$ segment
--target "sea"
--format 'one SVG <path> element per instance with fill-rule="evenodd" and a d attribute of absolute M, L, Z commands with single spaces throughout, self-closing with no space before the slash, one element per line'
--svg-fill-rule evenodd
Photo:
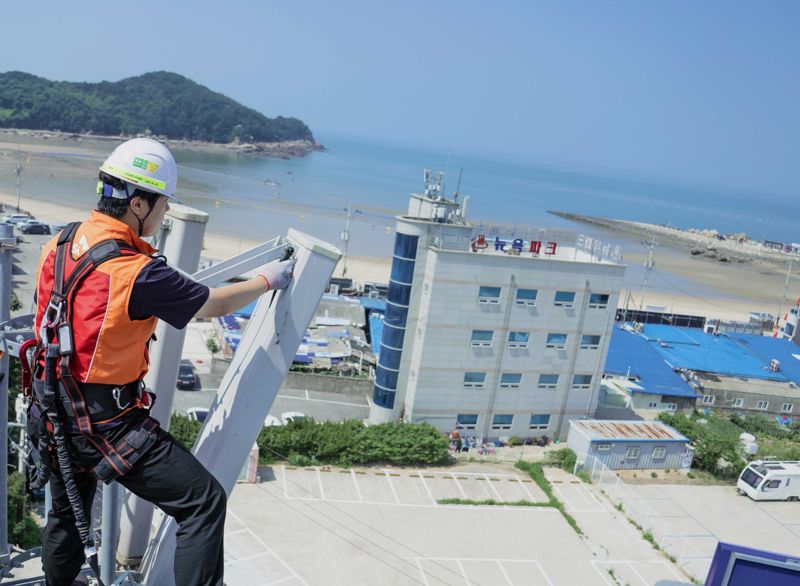
<path fill-rule="evenodd" d="M 569 229 L 622 244 L 624 250 L 643 250 L 641 241 L 572 223 L 547 213 L 551 210 L 668 225 L 680 228 L 704 228 L 789 243 L 800 240 L 800 199 L 733 187 L 711 186 L 676 180 L 621 173 L 578 170 L 544 164 L 511 162 L 488 154 L 481 156 L 462 153 L 456 148 L 428 150 L 334 135 L 317 136 L 327 149 L 302 158 L 282 159 L 215 151 L 190 150 L 175 145 L 172 149 L 179 164 L 179 196 L 182 203 L 209 212 L 208 232 L 251 241 L 268 240 L 292 227 L 338 245 L 349 214 L 351 219 L 349 255 L 388 257 L 391 253 L 395 216 L 406 211 L 409 194 L 423 191 L 423 169 L 443 173 L 443 192 L 449 197 L 468 198 L 466 218 L 477 225 L 496 226 L 508 234 L 539 228 Z M 112 143 L 27 138 L 22 153 L 22 205 L 27 197 L 87 208 L 97 199 L 94 194 L 95 172 Z M 16 189 L 16 153 L 7 149 L 0 151 L 0 190 L 11 193 Z M 629 271 L 631 282 L 639 279 L 639 270 Z"/>

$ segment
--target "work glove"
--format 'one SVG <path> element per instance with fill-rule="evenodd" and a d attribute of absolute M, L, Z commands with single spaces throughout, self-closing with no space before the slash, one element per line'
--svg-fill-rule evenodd
<path fill-rule="evenodd" d="M 272 262 L 266 265 L 260 276 L 264 278 L 267 283 L 267 291 L 272 290 L 283 289 L 287 287 L 293 277 L 293 273 L 296 261 L 294 258 L 289 260 Z"/>

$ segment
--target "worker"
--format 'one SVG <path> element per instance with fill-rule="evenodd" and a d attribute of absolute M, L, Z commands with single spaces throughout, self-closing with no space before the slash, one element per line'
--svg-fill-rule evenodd
<path fill-rule="evenodd" d="M 135 495 L 156 505 L 178 522 L 174 573 L 177 586 L 221 585 L 223 576 L 223 532 L 227 495 L 215 478 L 148 413 L 154 398 L 141 382 L 148 369 L 148 348 L 159 318 L 181 330 L 194 317 L 222 316 L 250 303 L 264 293 L 288 287 L 293 275 L 295 260 L 268 263 L 257 277 L 219 288 L 206 287 L 169 266 L 143 238 L 156 234 L 175 194 L 178 170 L 172 154 L 162 143 L 141 137 L 120 144 L 100 167 L 97 208 L 84 223 L 68 226 L 43 248 L 37 272 L 35 329 L 37 342 L 33 372 L 32 435 L 38 430 L 41 481 L 50 480 L 52 503 L 43 537 L 43 563 L 47 586 L 71 586 L 93 546 L 87 523 L 98 479 L 106 482 L 117 481 Z M 55 402 L 47 396 L 49 383 L 54 390 Z M 60 437 L 67 449 L 58 452 Z"/>

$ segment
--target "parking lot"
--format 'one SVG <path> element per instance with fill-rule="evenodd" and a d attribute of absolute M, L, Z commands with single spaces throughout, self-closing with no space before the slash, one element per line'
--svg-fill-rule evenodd
<path fill-rule="evenodd" d="M 680 572 L 650 547 L 616 511 L 612 512 L 577 482 L 558 480 L 558 491 L 584 509 L 597 508 L 607 515 L 600 533 L 593 528 L 588 538 L 579 537 L 556 509 L 544 507 L 440 505 L 438 500 L 448 498 L 482 500 L 546 502 L 547 498 L 528 476 L 511 467 L 472 464 L 451 469 L 424 470 L 381 468 L 372 469 L 298 468 L 280 465 L 262 469 L 261 483 L 237 485 L 229 501 L 226 531 L 226 584 L 348 585 L 359 584 L 483 585 L 496 586 L 653 585 L 666 580 L 681 580 Z M 596 541 L 614 537 L 627 539 L 626 547 L 614 558 Z"/>
<path fill-rule="evenodd" d="M 734 486 L 638 485 L 629 484 L 624 486 L 604 486 L 604 490 L 616 501 L 622 496 L 624 509 L 640 524 L 651 529 L 652 534 L 663 548 L 678 559 L 679 565 L 696 578 L 703 578 L 707 573 L 717 542 L 722 541 L 791 555 L 800 552 L 800 507 L 797 503 L 754 501 L 747 497 L 738 495 Z M 596 485 L 590 489 L 603 499 Z"/>

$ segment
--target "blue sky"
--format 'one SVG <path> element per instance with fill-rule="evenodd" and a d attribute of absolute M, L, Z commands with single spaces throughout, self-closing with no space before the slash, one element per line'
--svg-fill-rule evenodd
<path fill-rule="evenodd" d="M 173 70 L 269 115 L 294 115 L 304 120 L 321 139 L 333 133 L 426 147 L 484 154 L 492 158 L 650 176 L 800 195 L 800 58 L 800 2 L 598 1 L 440 1 L 370 2 L 247 1 L 93 2 L 23 2 L 4 12 L 0 51 L 0 71 L 21 70 L 52 79 L 75 81 L 116 80 L 154 70 Z"/>

